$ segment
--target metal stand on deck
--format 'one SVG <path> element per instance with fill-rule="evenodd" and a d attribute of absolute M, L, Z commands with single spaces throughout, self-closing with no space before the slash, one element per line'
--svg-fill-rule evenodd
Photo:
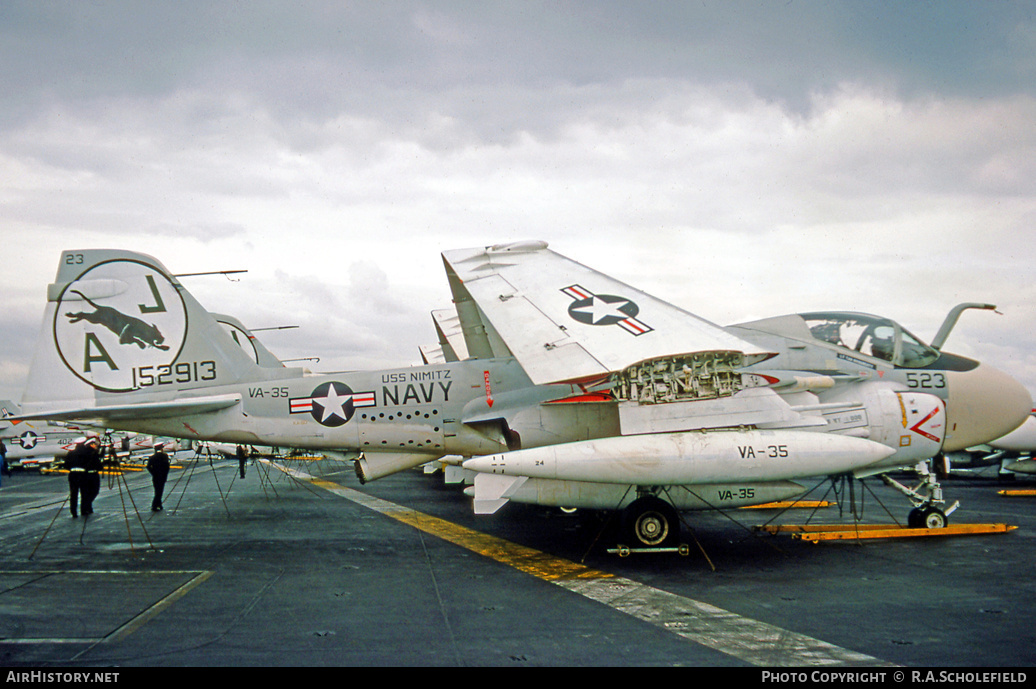
<path fill-rule="evenodd" d="M 606 550 L 609 554 L 617 554 L 621 557 L 627 557 L 633 554 L 660 553 L 676 553 L 682 556 L 688 556 L 690 552 L 690 547 L 686 544 L 680 544 L 679 546 L 673 547 L 661 547 L 633 548 L 623 545 L 619 545 L 615 548 Z"/>

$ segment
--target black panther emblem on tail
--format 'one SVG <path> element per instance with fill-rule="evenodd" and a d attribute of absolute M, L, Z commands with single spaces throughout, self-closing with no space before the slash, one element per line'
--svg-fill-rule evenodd
<path fill-rule="evenodd" d="M 120 344 L 135 344 L 142 349 L 148 346 L 163 350 L 170 350 L 169 346 L 164 344 L 165 338 L 155 325 L 147 323 L 140 319 L 122 313 L 114 308 L 97 304 L 77 290 L 70 290 L 87 301 L 96 310 L 91 313 L 82 312 L 65 314 L 72 324 L 84 320 L 107 328 L 118 336 Z"/>

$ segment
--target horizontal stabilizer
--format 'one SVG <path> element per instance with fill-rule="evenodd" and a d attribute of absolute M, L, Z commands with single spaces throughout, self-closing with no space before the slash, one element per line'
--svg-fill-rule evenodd
<path fill-rule="evenodd" d="M 227 394 L 205 397 L 181 399 L 165 402 L 137 403 L 124 405 L 92 406 L 55 410 L 37 413 L 29 413 L 13 417 L 12 420 L 30 420 L 71 421 L 98 420 L 102 422 L 187 416 L 216 411 L 233 406 L 241 402 L 241 394 Z"/>

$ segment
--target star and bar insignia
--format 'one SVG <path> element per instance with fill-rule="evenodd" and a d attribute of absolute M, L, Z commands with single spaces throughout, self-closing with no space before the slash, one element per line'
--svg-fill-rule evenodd
<path fill-rule="evenodd" d="M 575 301 L 568 308 L 569 316 L 578 322 L 594 326 L 617 325 L 635 336 L 643 335 L 654 329 L 636 318 L 639 313 L 639 308 L 635 302 L 623 297 L 612 295 L 598 295 L 579 285 L 572 285 L 560 290 Z"/>
<path fill-rule="evenodd" d="M 341 426 L 351 419 L 357 408 L 372 407 L 376 406 L 375 392 L 354 393 L 346 384 L 335 381 L 330 381 L 320 385 L 307 397 L 289 399 L 289 414 L 310 413 L 318 423 L 331 427 Z"/>
<path fill-rule="evenodd" d="M 38 443 L 45 442 L 46 436 L 39 435 L 32 431 L 27 431 L 18 437 L 18 441 L 23 449 L 30 450 L 34 448 Z"/>

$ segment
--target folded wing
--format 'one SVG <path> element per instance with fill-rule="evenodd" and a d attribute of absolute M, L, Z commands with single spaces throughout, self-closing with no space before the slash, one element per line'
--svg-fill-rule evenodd
<path fill-rule="evenodd" d="M 556 253 L 541 241 L 444 252 L 443 259 L 464 329 L 468 351 L 477 356 L 513 354 L 535 384 L 582 381 L 601 377 L 647 360 L 695 352 L 716 351 L 741 352 L 747 365 L 767 358 L 773 354 L 732 335 L 712 323 Z"/>

